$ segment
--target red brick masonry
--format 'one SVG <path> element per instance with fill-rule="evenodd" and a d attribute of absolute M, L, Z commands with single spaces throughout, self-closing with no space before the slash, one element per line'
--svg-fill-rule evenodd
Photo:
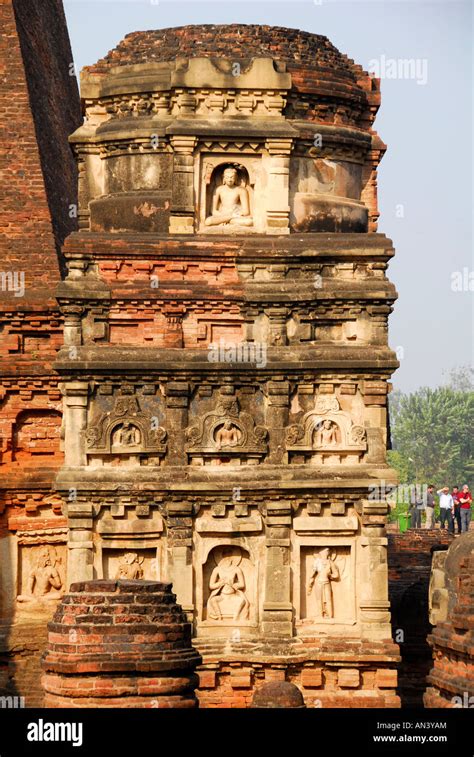
<path fill-rule="evenodd" d="M 122 581 L 99 580 L 72 584 L 70 593 L 63 598 L 49 626 L 48 644 L 42 663 L 44 672 L 45 707 L 131 707 L 154 708 L 190 708 L 198 706 L 194 691 L 198 681 L 193 669 L 202 660 L 191 644 L 191 627 L 171 590 L 171 584 L 148 581 Z"/>

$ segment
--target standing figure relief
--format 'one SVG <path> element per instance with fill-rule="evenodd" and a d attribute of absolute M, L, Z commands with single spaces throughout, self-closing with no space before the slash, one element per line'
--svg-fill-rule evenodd
<path fill-rule="evenodd" d="M 323 548 L 313 560 L 310 579 L 307 592 L 308 596 L 310 596 L 315 586 L 316 597 L 319 615 L 324 618 L 334 618 L 333 596 L 331 582 L 340 579 L 339 571 L 334 559 L 330 554 L 329 548 Z"/>

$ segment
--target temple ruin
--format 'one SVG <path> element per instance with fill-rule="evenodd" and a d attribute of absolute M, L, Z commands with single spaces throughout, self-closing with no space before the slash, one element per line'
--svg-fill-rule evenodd
<path fill-rule="evenodd" d="M 386 271 L 394 252 L 391 241 L 377 231 L 377 168 L 386 148 L 373 126 L 380 101 L 379 83 L 322 36 L 292 29 L 245 25 L 183 27 L 130 34 L 103 59 L 81 71 L 82 122 L 74 79 L 59 75 L 70 51 L 60 0 L 46 10 L 36 0 L 28 22 L 24 0 L 10 0 L 0 11 L 12 35 L 8 54 L 16 60 L 9 97 L 17 90 L 18 123 L 33 141 L 39 117 L 22 29 L 30 23 L 45 31 L 54 19 L 56 34 L 42 100 L 53 104 L 56 141 L 39 142 L 27 157 L 37 178 L 28 221 L 18 215 L 18 187 L 10 191 L 7 247 L 11 269 L 26 271 L 25 297 L 2 297 L 1 463 L 0 504 L 1 611 L 0 688 L 28 694 L 30 706 L 44 703 L 35 677 L 46 645 L 47 625 L 70 584 L 104 581 L 110 593 L 118 582 L 170 582 L 193 632 L 193 644 L 202 659 L 198 669 L 200 707 L 248 706 L 261 685 L 286 681 L 299 687 L 307 707 L 398 707 L 397 674 L 401 651 L 392 638 L 387 557 L 387 503 L 377 491 L 396 480 L 385 458 L 388 441 L 387 396 L 397 361 L 387 342 L 388 318 L 397 295 Z M 20 186 L 25 157 L 17 145 L 11 163 Z"/>

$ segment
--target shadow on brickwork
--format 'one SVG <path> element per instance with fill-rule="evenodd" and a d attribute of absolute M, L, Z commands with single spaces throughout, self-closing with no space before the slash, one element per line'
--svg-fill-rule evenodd
<path fill-rule="evenodd" d="M 452 537 L 443 532 L 413 529 L 403 534 L 392 534 L 388 536 L 389 595 L 391 606 L 393 639 L 399 644 L 402 659 L 398 669 L 398 692 L 402 708 L 423 708 L 423 697 L 426 687 L 426 678 L 432 666 L 432 651 L 426 639 L 433 629 L 429 621 L 429 608 L 428 601 L 432 554 L 433 548 L 448 548 Z"/>

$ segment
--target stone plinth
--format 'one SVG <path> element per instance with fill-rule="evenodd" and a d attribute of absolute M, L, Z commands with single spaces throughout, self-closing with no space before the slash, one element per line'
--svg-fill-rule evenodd
<path fill-rule="evenodd" d="M 474 707 L 474 531 L 462 535 L 451 546 L 446 557 L 444 568 L 445 585 L 432 592 L 431 597 L 433 617 L 433 602 L 436 602 L 436 616 L 438 621 L 427 641 L 433 649 L 433 665 L 427 680 L 428 685 L 424 697 L 424 705 L 428 708 L 465 708 Z M 439 572 L 439 563 L 435 569 Z M 446 598 L 443 602 L 443 592 Z"/>
<path fill-rule="evenodd" d="M 193 671 L 201 656 L 191 646 L 191 627 L 171 590 L 171 584 L 140 580 L 114 581 L 86 581 L 73 584 L 70 593 L 63 598 L 49 627 L 48 645 L 42 663 L 45 673 L 43 677 L 46 707 L 132 707 L 155 708 L 190 708 L 198 706 L 194 691 L 198 680 Z"/>

